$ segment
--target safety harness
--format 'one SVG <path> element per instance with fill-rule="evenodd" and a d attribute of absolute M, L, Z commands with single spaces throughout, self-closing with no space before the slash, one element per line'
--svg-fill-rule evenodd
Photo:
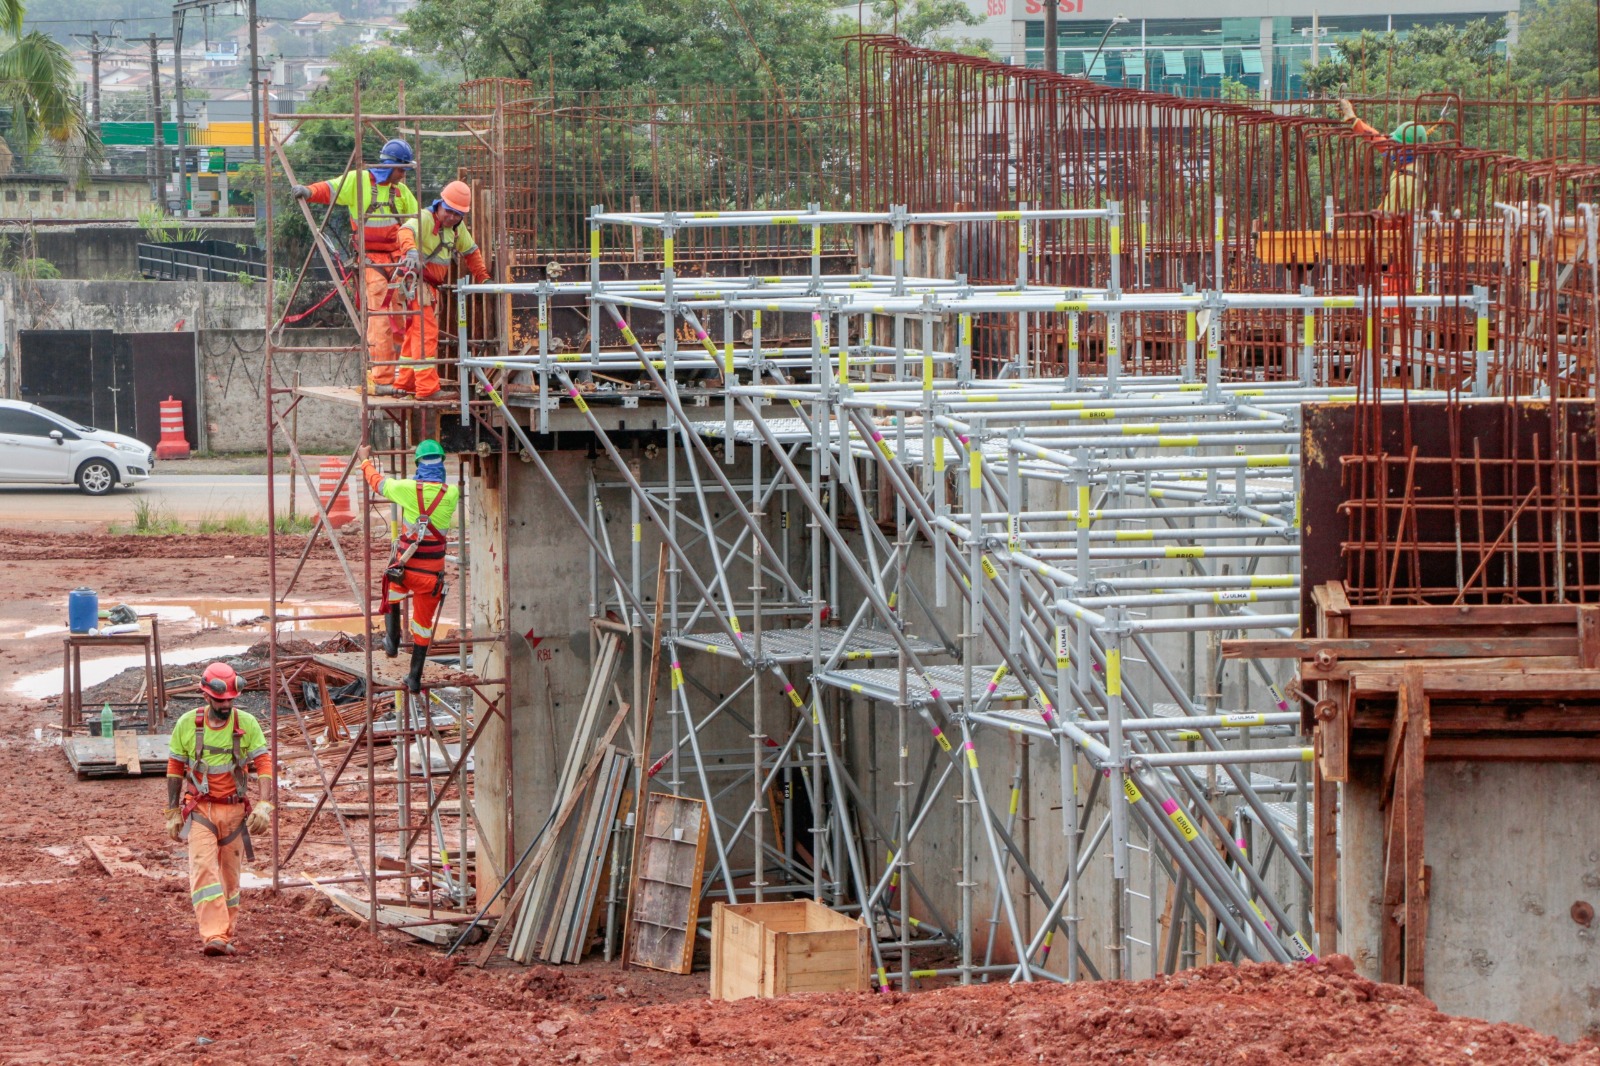
<path fill-rule="evenodd" d="M 201 799 L 216 803 L 244 805 L 247 817 L 253 805 L 247 793 L 248 759 L 242 749 L 243 733 L 236 709 L 230 709 L 231 754 L 229 768 L 235 784 L 235 792 L 231 797 L 215 798 L 210 796 L 208 752 L 229 753 L 228 743 L 212 748 L 207 746 L 205 725 L 206 709 L 203 705 L 194 711 L 195 755 L 185 770 L 186 791 L 181 810 L 185 822 L 179 837 L 186 837 L 193 821 L 208 829 L 217 839 L 219 847 L 224 847 L 242 836 L 246 858 L 254 861 L 253 848 L 244 819 L 225 838 L 216 825 L 197 809 Z"/>
<path fill-rule="evenodd" d="M 412 559 L 443 562 L 446 553 L 447 543 L 443 535 L 432 526 L 431 517 L 447 493 L 447 487 L 441 484 L 431 503 L 424 505 L 423 482 L 415 483 L 418 515 L 416 520 L 405 524 L 395 541 L 392 560 L 384 572 L 385 586 L 401 586 L 406 571 L 434 575 L 438 582 L 434 592 L 442 595 L 444 583 L 442 564 L 438 569 L 410 566 Z"/>

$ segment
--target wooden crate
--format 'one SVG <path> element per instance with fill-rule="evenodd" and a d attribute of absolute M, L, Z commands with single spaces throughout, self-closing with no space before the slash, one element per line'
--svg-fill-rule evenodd
<path fill-rule="evenodd" d="M 870 961 L 867 926 L 862 922 L 839 914 L 811 900 L 732 905 L 720 903 L 713 905 L 710 994 L 712 1000 L 731 1000 L 755 996 L 768 997 L 802 992 L 867 991 L 870 983 Z"/>

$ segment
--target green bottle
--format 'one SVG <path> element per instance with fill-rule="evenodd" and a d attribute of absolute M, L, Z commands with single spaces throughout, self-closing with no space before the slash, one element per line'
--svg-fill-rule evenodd
<path fill-rule="evenodd" d="M 100 718 L 100 735 L 105 738 L 109 738 L 113 736 L 115 722 L 113 714 L 108 701 L 103 706 Z"/>

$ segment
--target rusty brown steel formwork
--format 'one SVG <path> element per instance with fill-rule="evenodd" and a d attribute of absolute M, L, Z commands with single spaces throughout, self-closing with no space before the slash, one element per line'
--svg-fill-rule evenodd
<path fill-rule="evenodd" d="M 1589 393 L 1597 334 L 1592 219 L 1579 208 L 1600 192 L 1600 166 L 1555 159 L 1532 160 L 1469 146 L 1445 135 L 1411 152 L 1421 191 L 1418 219 L 1403 221 L 1379 211 L 1399 157 L 1385 139 L 1364 137 L 1331 118 L 1096 85 L 1089 81 L 913 47 L 882 37 L 860 40 L 853 201 L 876 208 L 899 202 L 914 208 L 1081 207 L 1119 200 L 1126 222 L 1124 290 L 1197 288 L 1287 292 L 1308 284 L 1318 291 L 1466 292 L 1487 285 L 1498 310 L 1490 332 L 1490 388 L 1499 395 L 1526 395 L 1541 385 L 1557 394 Z M 1455 387 L 1466 372 L 1447 353 L 1462 350 L 1459 321 L 1415 323 L 1402 311 L 1401 321 L 1374 323 L 1386 335 L 1370 346 L 1387 352 L 1376 385 Z M 1091 287 L 1105 284 L 1110 249 L 1103 235 L 1097 248 L 1044 231 L 1035 235 L 1032 268 L 1038 281 Z M 1229 323 L 1233 379 L 1282 377 L 1299 340 L 1240 316 Z M 1320 343 L 1330 380 L 1352 380 L 1369 314 L 1337 315 Z M 974 281 L 1004 280 L 1015 260 L 1014 227 L 995 226 L 993 247 L 974 247 L 962 261 Z M 1152 369 L 1173 366 L 1183 339 L 1181 322 L 1148 321 L 1132 347 Z M 1579 102 L 1561 120 L 1583 128 L 1587 104 Z M 1406 104 L 1418 116 L 1444 104 L 1421 97 Z M 1374 124 L 1404 117 L 1396 104 L 1372 114 Z M 1068 344 L 1063 321 L 1052 348 L 1060 353 Z M 1003 352 L 1008 343 L 994 340 L 979 349 Z M 1099 340 L 1083 338 L 1091 357 Z"/>
<path fill-rule="evenodd" d="M 1420 192 L 1417 217 L 1401 220 L 1379 209 L 1400 159 L 1392 146 L 1298 105 L 1270 110 L 1121 89 L 873 38 L 861 41 L 855 200 L 872 204 L 905 203 L 916 208 L 1122 205 L 1132 238 L 1124 246 L 1124 289 L 1195 287 L 1258 291 L 1467 293 L 1482 286 L 1494 311 L 1476 339 L 1465 316 L 1374 313 L 1362 306 L 1324 314 L 1316 339 L 1319 382 L 1360 385 L 1362 402 L 1317 446 L 1334 459 L 1327 499 L 1346 501 L 1335 519 L 1346 532 L 1336 569 L 1351 595 L 1377 602 L 1589 602 L 1600 596 L 1591 559 L 1599 503 L 1592 429 L 1569 404 L 1460 404 L 1467 393 L 1510 397 L 1592 397 L 1600 332 L 1600 282 L 1594 214 L 1600 179 L 1589 137 L 1596 101 L 1470 100 L 1442 96 L 1360 104 L 1372 125 L 1426 120 L 1436 136 L 1412 152 Z M 1229 315 L 1224 375 L 1233 381 L 1288 377 L 1302 341 L 1275 322 Z M 1103 286 L 1111 248 L 1035 233 L 1030 273 L 1041 282 Z M 1171 370 L 1183 356 L 1183 322 L 1150 315 L 1124 332 L 1124 352 L 1138 373 Z M 974 241 L 962 263 L 975 282 L 1003 280 L 1016 260 L 1014 227 L 995 226 L 992 249 Z M 974 348 L 997 366 L 1014 344 L 1011 322 L 979 323 Z M 1451 400 L 1413 408 L 1406 396 L 1417 388 L 1443 389 Z M 1071 340 L 1063 320 L 1046 349 L 1059 363 Z M 1100 337 L 1078 338 L 1091 373 Z M 1448 537 L 1429 524 L 1450 515 Z M 1476 367 L 1453 353 L 1478 351 Z"/>

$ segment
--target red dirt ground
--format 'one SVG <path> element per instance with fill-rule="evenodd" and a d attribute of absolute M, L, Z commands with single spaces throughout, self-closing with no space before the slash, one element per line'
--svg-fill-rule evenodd
<path fill-rule="evenodd" d="M 835 995 L 721 1004 L 705 1001 L 705 973 L 679 977 L 591 962 L 578 967 L 472 969 L 396 932 L 373 937 L 313 894 L 246 891 L 238 957 L 201 957 L 183 881 L 106 875 L 81 845 L 84 835 L 114 835 L 157 872 L 182 869 L 182 851 L 161 833 L 162 781 L 146 779 L 78 782 L 49 736 L 54 707 L 10 692 L 16 678 L 60 663 L 59 633 L 0 641 L 0 1034 L 0 1062 L 447 1063 L 769 1063 L 1128 1062 L 1151 1063 L 1579 1063 L 1600 1065 L 1600 1046 L 1566 1045 L 1519 1027 L 1445 1016 L 1415 992 L 1358 979 L 1341 957 L 1315 967 L 1221 966 L 1154 982 L 952 988 L 909 996 Z M 9 542 L 0 622 L 11 627 L 60 623 L 68 589 L 90 583 L 109 602 L 214 591 L 219 581 L 234 595 L 255 595 L 265 586 L 264 541 L 247 537 L 138 538 L 21 536 Z M 344 580 L 330 557 L 320 556 L 307 571 L 306 595 L 337 595 Z M 239 642 L 238 631 L 163 629 L 168 647 Z"/>

